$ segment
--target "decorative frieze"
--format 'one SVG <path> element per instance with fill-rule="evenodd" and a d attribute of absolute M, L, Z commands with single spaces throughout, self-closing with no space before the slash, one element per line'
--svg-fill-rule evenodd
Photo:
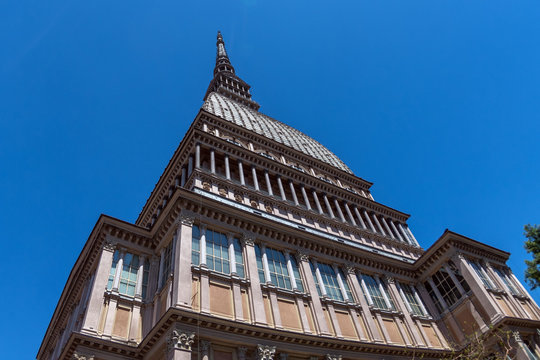
<path fill-rule="evenodd" d="M 257 360 L 273 360 L 275 354 L 276 348 L 276 346 L 263 345 L 259 344 L 257 346 Z"/>

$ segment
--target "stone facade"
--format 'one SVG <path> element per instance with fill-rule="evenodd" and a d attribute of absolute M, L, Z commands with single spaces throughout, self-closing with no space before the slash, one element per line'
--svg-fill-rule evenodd
<path fill-rule="evenodd" d="M 249 86 L 236 75 L 219 33 L 216 68 L 203 105 L 134 224 L 101 215 L 71 273 L 36 358 L 41 359 L 99 359 L 308 360 L 443 358 L 465 346 L 473 334 L 481 334 L 487 342 L 494 330 L 513 333 L 511 358 L 530 359 L 540 355 L 540 309 L 507 266 L 508 253 L 447 230 L 427 251 L 421 248 L 407 225 L 408 215 L 375 201 L 370 191 L 371 183 L 354 175 L 346 165 L 326 148 L 304 134 L 258 112 L 259 106 L 251 97 Z"/>

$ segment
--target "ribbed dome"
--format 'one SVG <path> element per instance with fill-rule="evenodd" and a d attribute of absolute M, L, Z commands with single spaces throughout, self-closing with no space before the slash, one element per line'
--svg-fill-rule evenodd
<path fill-rule="evenodd" d="M 352 172 L 338 157 L 318 142 L 301 132 L 277 120 L 271 118 L 252 109 L 242 105 L 218 93 L 212 92 L 207 97 L 202 109 L 219 117 L 230 122 L 292 148 L 312 157 L 344 171 L 352 174 Z"/>

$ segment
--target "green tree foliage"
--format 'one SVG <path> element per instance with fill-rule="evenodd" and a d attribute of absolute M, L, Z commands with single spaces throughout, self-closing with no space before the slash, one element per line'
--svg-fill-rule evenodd
<path fill-rule="evenodd" d="M 524 234 L 527 239 L 525 242 L 524 246 L 528 253 L 532 253 L 533 257 L 533 260 L 525 260 L 527 267 L 525 274 L 525 278 L 527 282 L 530 286 L 532 290 L 540 286 L 540 225 L 531 225 L 529 224 L 524 226 Z"/>

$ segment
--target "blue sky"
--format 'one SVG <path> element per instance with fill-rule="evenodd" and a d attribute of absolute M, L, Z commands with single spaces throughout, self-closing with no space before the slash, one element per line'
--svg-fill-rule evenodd
<path fill-rule="evenodd" d="M 512 253 L 509 264 L 521 280 L 524 273 L 523 224 L 540 222 L 539 148 L 540 120 L 540 21 L 540 4 L 536 1 L 397 1 L 304 2 L 243 0 L 226 2 L 130 1 L 5 1 L 0 6 L 0 244 L 3 255 L 0 269 L 6 280 L 0 306 L 4 311 L 0 328 L 2 358 L 34 358 L 68 275 L 100 212 L 134 222 L 146 199 L 202 103 L 214 66 L 216 30 L 222 30 L 236 72 L 252 86 L 253 98 L 261 104 L 261 111 L 307 133 L 334 151 L 359 176 L 375 183 L 372 189 L 376 200 L 411 214 L 410 226 L 423 247 L 428 248 L 447 228 Z M 540 302 L 539 290 L 531 294 Z"/>

